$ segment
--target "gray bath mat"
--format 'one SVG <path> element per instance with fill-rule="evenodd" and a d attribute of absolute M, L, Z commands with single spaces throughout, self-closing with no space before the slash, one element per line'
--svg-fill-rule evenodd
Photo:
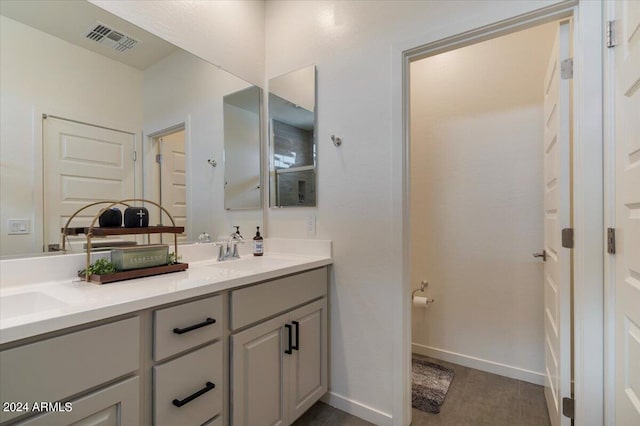
<path fill-rule="evenodd" d="M 412 406 L 422 411 L 439 414 L 441 406 L 444 401 L 455 372 L 448 368 L 422 360 L 412 359 Z"/>

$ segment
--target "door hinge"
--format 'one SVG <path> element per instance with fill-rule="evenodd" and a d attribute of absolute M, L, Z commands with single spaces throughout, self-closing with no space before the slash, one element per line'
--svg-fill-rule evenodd
<path fill-rule="evenodd" d="M 574 78 L 573 77 L 573 58 L 567 58 L 561 62 L 561 79 L 565 80 Z"/>
<path fill-rule="evenodd" d="M 607 252 L 610 254 L 615 254 L 616 252 L 615 230 L 615 228 L 607 228 Z"/>
<path fill-rule="evenodd" d="M 134 150 L 133 152 L 133 156 L 132 157 L 134 162 L 137 161 L 137 151 Z"/>
<path fill-rule="evenodd" d="M 607 48 L 612 48 L 616 46 L 615 39 L 615 21 L 611 20 L 613 21 L 608 21 L 606 27 L 606 44 Z"/>
<path fill-rule="evenodd" d="M 156 163 L 161 164 L 163 159 L 161 154 L 157 154 L 155 158 Z"/>
<path fill-rule="evenodd" d="M 573 228 L 565 228 L 563 229 L 562 230 L 562 247 L 567 248 L 574 248 L 574 232 Z"/>
<path fill-rule="evenodd" d="M 566 417 L 573 419 L 575 418 L 575 401 L 573 398 L 565 397 L 562 400 L 562 414 Z"/>

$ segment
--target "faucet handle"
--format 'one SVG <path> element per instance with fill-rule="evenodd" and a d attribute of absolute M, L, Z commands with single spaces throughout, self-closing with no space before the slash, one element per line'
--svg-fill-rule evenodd
<path fill-rule="evenodd" d="M 219 247 L 219 249 L 217 261 L 222 261 L 226 258 L 225 257 L 224 243 L 215 242 L 215 246 Z"/>
<path fill-rule="evenodd" d="M 242 240 L 237 240 L 233 241 L 233 249 L 231 257 L 234 258 L 240 258 L 240 256 L 238 252 L 238 248 L 237 245 L 240 244 L 244 244 L 244 241 Z"/>

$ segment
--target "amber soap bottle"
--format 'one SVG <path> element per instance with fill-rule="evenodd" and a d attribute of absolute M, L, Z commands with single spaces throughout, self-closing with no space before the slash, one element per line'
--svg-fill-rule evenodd
<path fill-rule="evenodd" d="M 254 256 L 262 256 L 264 252 L 264 248 L 263 243 L 264 243 L 263 238 L 260 233 L 259 230 L 260 227 L 258 225 L 256 234 L 254 238 L 253 237 L 254 243 L 254 250 L 253 252 Z"/>

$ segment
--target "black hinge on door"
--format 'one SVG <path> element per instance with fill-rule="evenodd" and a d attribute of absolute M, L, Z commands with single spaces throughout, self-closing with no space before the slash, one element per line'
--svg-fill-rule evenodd
<path fill-rule="evenodd" d="M 615 254 L 616 252 L 615 230 L 615 228 L 607 228 L 607 252 L 610 254 Z"/>
<path fill-rule="evenodd" d="M 565 397 L 562 400 L 562 414 L 566 417 L 573 419 L 575 418 L 575 401 L 573 398 Z"/>
<path fill-rule="evenodd" d="M 562 247 L 567 248 L 574 248 L 574 232 L 573 228 L 565 228 L 563 229 L 562 230 Z"/>

